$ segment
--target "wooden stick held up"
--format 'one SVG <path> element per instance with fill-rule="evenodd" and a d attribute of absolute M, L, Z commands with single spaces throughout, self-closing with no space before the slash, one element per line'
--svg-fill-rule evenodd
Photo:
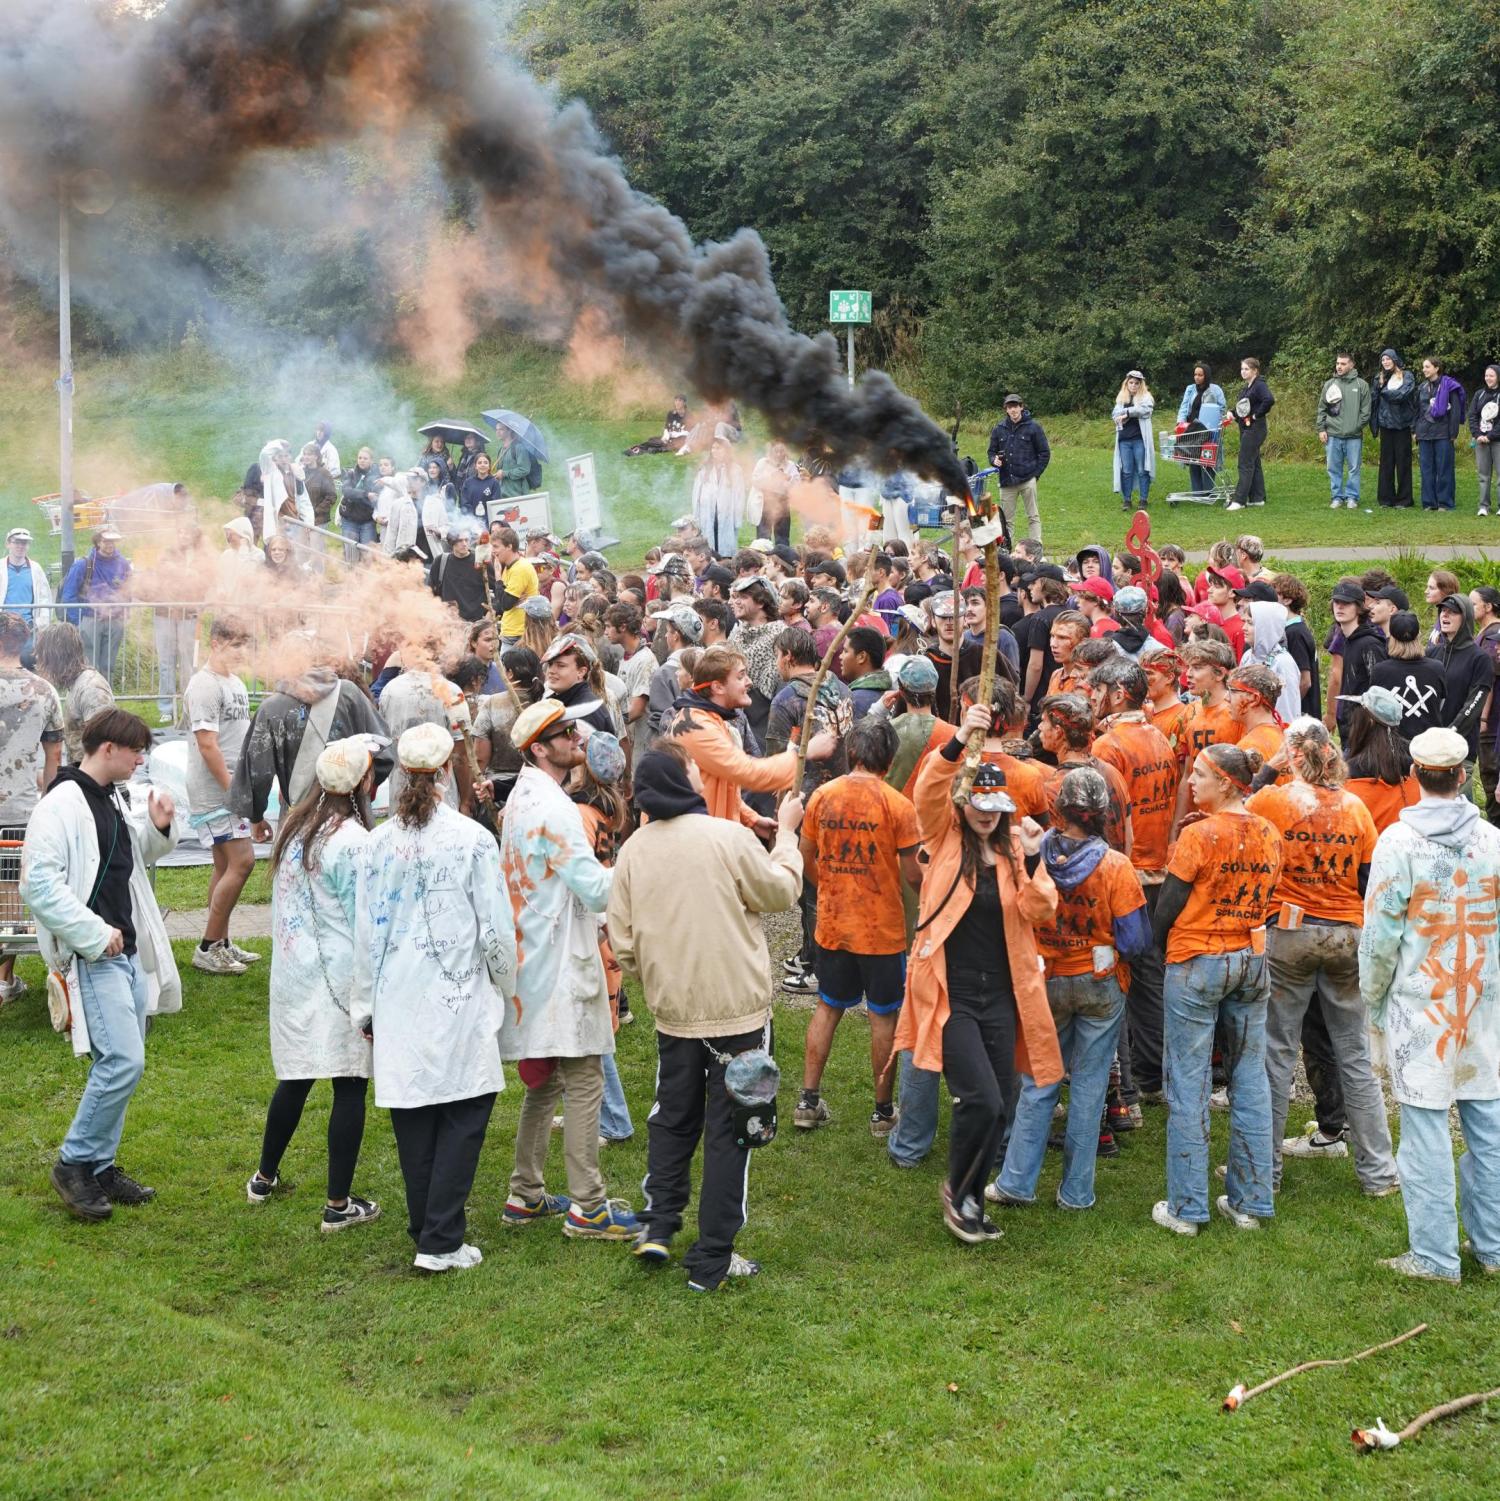
<path fill-rule="evenodd" d="M 809 742 L 814 732 L 815 713 L 819 692 L 830 671 L 832 664 L 869 601 L 874 589 L 873 570 L 868 568 L 861 592 L 852 608 L 849 616 L 831 642 L 811 682 L 797 749 L 796 779 L 791 790 L 794 795 L 801 795 Z"/>
<path fill-rule="evenodd" d="M 984 560 L 986 599 L 986 629 L 976 702 L 990 705 L 993 697 L 1000 612 L 998 538 L 984 542 Z M 966 747 L 963 770 L 955 782 L 952 799 L 955 806 L 962 807 L 967 803 L 982 757 L 985 734 L 981 729 L 970 734 Z M 959 654 L 961 638 L 961 619 L 955 613 L 954 659 L 956 663 Z M 956 698 L 951 707 L 956 719 L 961 719 Z"/>
<path fill-rule="evenodd" d="M 1305 1362 L 1270 1378 L 1247 1391 L 1242 1385 L 1235 1386 L 1223 1401 L 1222 1408 L 1226 1413 L 1235 1411 L 1256 1396 L 1299 1374 L 1315 1369 L 1344 1366 L 1400 1344 L 1427 1331 L 1430 1325 L 1423 1323 L 1401 1335 L 1351 1356 L 1339 1359 L 1322 1359 Z"/>

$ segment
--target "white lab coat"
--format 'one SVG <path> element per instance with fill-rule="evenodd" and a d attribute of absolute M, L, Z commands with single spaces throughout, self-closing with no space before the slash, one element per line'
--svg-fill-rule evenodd
<path fill-rule="evenodd" d="M 20 893 L 35 918 L 40 953 L 51 970 L 66 974 L 76 957 L 92 962 L 102 958 L 110 927 L 86 905 L 97 882 L 101 860 L 96 823 L 83 790 L 74 782 L 64 781 L 44 795 L 29 821 L 22 854 Z M 118 788 L 131 835 L 134 864 L 129 882 L 138 959 L 146 980 L 149 1015 L 173 1013 L 182 1009 L 181 984 L 172 951 L 147 870 L 175 847 L 181 832 L 181 814 L 175 811 L 170 829 L 164 834 L 149 820 L 146 789 L 137 788 L 138 797 L 124 784 Z M 81 1005 L 74 1008 L 71 1036 L 75 1054 L 82 1057 L 92 1051 Z"/>
<path fill-rule="evenodd" d="M 528 764 L 521 770 L 505 807 L 500 853 L 501 873 L 514 910 L 518 968 L 512 1005 L 506 1008 L 500 1055 L 508 1060 L 593 1056 L 614 1053 L 614 1039 L 605 974 L 599 948 L 600 917 L 608 903 L 613 872 L 598 862 L 576 806 L 551 776 Z"/>
<path fill-rule="evenodd" d="M 27 558 L 31 579 L 33 602 L 30 607 L 33 630 L 39 630 L 51 623 L 54 597 L 46 572 L 33 558 Z M 0 562 L 0 568 L 8 568 L 8 562 Z"/>
<path fill-rule="evenodd" d="M 355 819 L 346 819 L 322 842 L 316 875 L 304 872 L 302 840 L 296 838 L 284 852 L 272 882 L 273 943 L 269 985 L 270 1044 L 277 1079 L 296 1080 L 371 1076 L 371 1047 L 350 1023 L 354 962 L 354 938 L 359 857 L 370 835 Z"/>
<path fill-rule="evenodd" d="M 434 674 L 423 671 L 403 671 L 399 676 L 391 680 L 383 690 L 379 707 L 393 745 L 404 731 L 418 724 L 431 723 L 451 731 L 448 713 L 443 700 L 437 696 Z M 387 783 L 389 806 L 394 810 L 407 777 L 397 761 Z M 456 810 L 458 803 L 455 778 L 451 764 L 443 786 L 443 801 Z M 461 737 L 455 736 L 455 746 Z"/>
<path fill-rule="evenodd" d="M 499 884 L 495 840 L 482 826 L 439 803 L 424 829 L 409 828 L 393 819 L 377 828 L 362 847 L 358 865 L 355 947 L 350 1022 L 357 1031 L 369 1021 L 374 1033 L 373 1063 L 376 1104 L 383 1108 L 415 1108 L 502 1091 L 504 1080 L 497 1040 L 507 996 L 515 983 L 516 953 L 512 917 Z"/>

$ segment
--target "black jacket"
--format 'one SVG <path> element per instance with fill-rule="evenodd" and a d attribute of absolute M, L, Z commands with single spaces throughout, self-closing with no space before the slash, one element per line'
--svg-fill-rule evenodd
<path fill-rule="evenodd" d="M 478 567 L 472 553 L 461 559 L 451 553 L 440 554 L 431 564 L 429 570 L 429 585 L 439 598 L 454 605 L 462 619 L 472 623 L 485 618 L 486 574 Z"/>
<path fill-rule="evenodd" d="M 1415 380 L 1410 373 L 1399 368 L 1389 374 L 1382 369 L 1371 384 L 1372 400 L 1370 425 L 1373 433 L 1378 434 L 1381 430 L 1410 431 L 1415 425 L 1417 418 L 1417 393 Z"/>
<path fill-rule="evenodd" d="M 374 520 L 374 499 L 379 483 L 379 475 L 373 463 L 369 470 L 362 470 L 356 465 L 345 472 L 343 479 L 343 491 L 340 506 L 340 518 L 355 523 L 368 523 Z"/>
<path fill-rule="evenodd" d="M 1423 381 L 1418 388 L 1416 400 L 1417 410 L 1415 433 L 1416 441 L 1454 440 L 1463 427 L 1467 398 L 1461 385 L 1450 394 L 1447 410 L 1442 417 L 1429 416 L 1429 407 L 1437 392 L 1440 381 Z"/>
<path fill-rule="evenodd" d="M 319 467 L 307 470 L 304 482 L 308 497 L 313 507 L 316 526 L 326 528 L 329 524 L 338 497 L 336 483 L 332 475 Z"/>
<path fill-rule="evenodd" d="M 1017 486 L 1040 477 L 1050 462 L 1050 448 L 1043 429 L 1026 408 L 1019 421 L 1014 423 L 1007 417 L 995 425 L 990 436 L 988 452 L 990 466 L 999 469 L 998 480 L 1002 486 Z"/>
<path fill-rule="evenodd" d="M 1486 409 L 1492 405 L 1500 406 L 1500 388 L 1492 389 L 1482 383 L 1473 393 L 1469 406 L 1468 425 L 1471 435 L 1475 437 L 1484 436 L 1493 442 L 1500 443 L 1500 409 L 1490 413 L 1488 429 L 1483 427 Z"/>
<path fill-rule="evenodd" d="M 590 712 L 582 716 L 582 720 L 596 730 L 614 734 L 615 726 L 607 705 L 601 701 L 585 679 L 560 693 L 547 692 L 545 697 L 559 702 L 569 709 L 590 705 L 594 706 Z"/>
<path fill-rule="evenodd" d="M 1371 679 L 1372 685 L 1387 688 L 1401 699 L 1404 711 L 1399 733 L 1409 741 L 1428 729 L 1445 725 L 1444 708 L 1446 692 L 1446 678 L 1442 663 L 1430 656 L 1413 660 L 1388 657 L 1375 665 Z"/>
<path fill-rule="evenodd" d="M 1375 665 L 1387 658 L 1387 640 L 1375 625 L 1366 620 L 1345 638 L 1343 653 L 1343 668 L 1339 691 L 1341 697 L 1361 695 L 1371 684 Z M 1343 731 L 1354 705 L 1341 702 L 1337 705 L 1336 720 Z"/>
<path fill-rule="evenodd" d="M 1456 603 L 1463 613 L 1463 624 L 1453 638 L 1442 637 L 1428 650 L 1428 658 L 1442 665 L 1445 681 L 1442 723 L 1468 738 L 1470 760 L 1477 758 L 1481 715 L 1495 680 L 1495 665 L 1489 654 L 1475 643 L 1472 632 L 1474 621 L 1472 606 L 1465 595 L 1449 595 L 1441 602 L 1440 611 Z"/>
<path fill-rule="evenodd" d="M 1275 403 L 1275 399 L 1264 379 L 1257 375 L 1241 392 L 1236 404 L 1235 415 L 1241 430 L 1258 425 L 1264 430 L 1267 415 Z M 1249 411 L 1244 417 L 1239 415 L 1239 401 L 1249 401 Z"/>

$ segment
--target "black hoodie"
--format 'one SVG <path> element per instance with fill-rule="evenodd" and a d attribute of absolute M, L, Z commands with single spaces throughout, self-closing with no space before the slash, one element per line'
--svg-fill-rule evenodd
<path fill-rule="evenodd" d="M 1440 604 L 1439 611 L 1457 608 L 1462 612 L 1462 625 L 1451 639 L 1441 634 L 1437 643 L 1428 649 L 1427 656 L 1442 665 L 1446 684 L 1443 709 L 1443 722 L 1468 739 L 1470 760 L 1477 759 L 1481 713 L 1494 683 L 1495 667 L 1491 658 L 1473 639 L 1474 616 L 1472 606 L 1466 596 L 1454 594 L 1446 597 Z"/>
<path fill-rule="evenodd" d="M 101 862 L 93 895 L 87 903 L 88 909 L 120 932 L 124 941 L 123 951 L 127 956 L 136 953 L 136 937 L 129 883 L 134 863 L 130 826 L 118 799 L 130 796 L 125 790 L 102 786 L 76 767 L 62 767 L 53 781 L 52 788 L 67 781 L 77 784 L 83 793 L 95 823 Z"/>
<path fill-rule="evenodd" d="M 1388 654 L 1386 639 L 1377 627 L 1367 619 L 1346 636 L 1343 649 L 1343 670 L 1339 689 L 1340 697 L 1355 697 L 1363 693 L 1371 684 L 1373 671 L 1376 664 L 1386 659 Z M 1347 733 L 1347 722 L 1354 706 L 1340 701 L 1337 705 L 1336 719 L 1342 733 Z"/>

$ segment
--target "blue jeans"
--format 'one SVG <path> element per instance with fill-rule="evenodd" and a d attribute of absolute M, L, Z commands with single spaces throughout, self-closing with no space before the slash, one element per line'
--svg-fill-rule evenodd
<path fill-rule="evenodd" d="M 1455 1205 L 1453 1150 L 1447 1109 L 1423 1108 L 1402 1103 L 1400 1141 L 1397 1157 L 1411 1250 L 1426 1267 L 1447 1277 L 1460 1275 L 1458 1217 Z M 1465 1226 L 1478 1259 L 1488 1266 L 1500 1266 L 1500 1099 L 1460 1100 L 1456 1102 L 1466 1147 L 1458 1166 L 1458 1192 Z"/>
<path fill-rule="evenodd" d="M 1117 443 L 1120 472 L 1120 491 L 1123 500 L 1128 502 L 1134 489 L 1138 486 L 1140 498 L 1143 503 L 1148 500 L 1151 476 L 1146 467 L 1146 455 L 1144 439 L 1119 439 Z"/>
<path fill-rule="evenodd" d="M 348 544 L 366 543 L 373 546 L 377 542 L 376 527 L 373 520 L 362 522 L 354 521 L 340 518 L 340 531 Z M 346 563 L 353 565 L 360 560 L 361 555 L 356 546 L 347 544 L 344 550 Z"/>
<path fill-rule="evenodd" d="M 1269 991 L 1267 961 L 1247 948 L 1236 953 L 1203 955 L 1165 966 L 1164 1087 L 1169 1112 L 1167 1135 L 1167 1203 L 1174 1216 L 1192 1223 L 1207 1223 L 1212 1062 L 1216 1025 L 1224 1030 L 1224 1066 L 1229 1077 L 1230 1135 L 1226 1188 L 1230 1206 L 1241 1213 L 1269 1219 L 1273 1214 L 1270 1086 L 1265 1065 L 1266 1014 Z"/>
<path fill-rule="evenodd" d="M 1421 484 L 1421 504 L 1424 509 L 1455 509 L 1456 499 L 1455 458 L 1454 442 L 1448 438 L 1418 441 L 1418 453 Z"/>
<path fill-rule="evenodd" d="M 1329 435 L 1326 446 L 1326 462 L 1330 485 L 1331 499 L 1336 500 L 1360 500 L 1361 470 L 1362 436 L 1338 437 Z M 1346 483 L 1344 475 L 1346 465 L 1348 473 Z"/>
<path fill-rule="evenodd" d="M 915 1167 L 929 1154 L 938 1129 L 940 1099 L 939 1094 L 940 1072 L 916 1068 L 910 1050 L 901 1052 L 898 1096 L 900 1118 L 888 1141 L 889 1156 L 903 1167 Z"/>
<path fill-rule="evenodd" d="M 1092 1208 L 1098 1140 L 1111 1067 L 1125 1012 L 1125 997 L 1113 975 L 1100 978 L 1090 975 L 1051 977 L 1046 983 L 1063 1059 L 1069 1075 L 1069 1100 L 1065 1137 L 1063 1175 L 1057 1193 L 1058 1204 L 1071 1209 Z M 1031 1076 L 1023 1074 L 1016 1117 L 996 1187 L 1009 1198 L 1033 1200 L 1062 1083 L 1039 1087 Z"/>
<path fill-rule="evenodd" d="M 613 1054 L 605 1054 L 603 1058 L 604 1090 L 599 1119 L 599 1133 L 611 1141 L 629 1139 L 633 1134 L 633 1126 L 623 1088 Z"/>
<path fill-rule="evenodd" d="M 121 955 L 91 963 L 80 959 L 76 967 L 80 1003 L 89 1034 L 93 1061 L 79 1106 L 60 1151 L 60 1159 L 67 1164 L 91 1166 L 96 1174 L 114 1162 L 123 1130 L 126 1108 L 144 1072 L 146 1019 L 148 999 L 144 976 L 136 956 Z"/>

